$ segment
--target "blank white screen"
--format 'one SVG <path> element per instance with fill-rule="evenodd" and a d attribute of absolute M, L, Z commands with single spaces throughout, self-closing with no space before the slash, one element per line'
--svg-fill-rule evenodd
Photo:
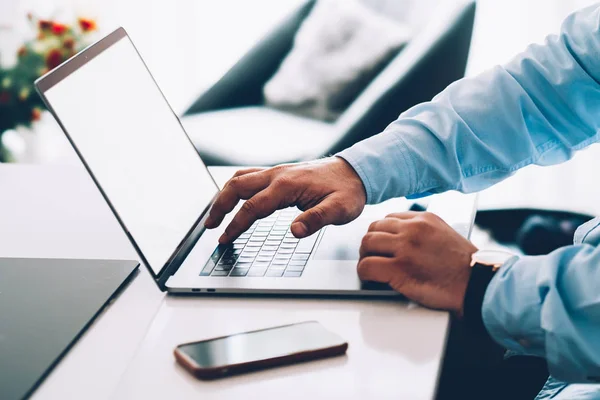
<path fill-rule="evenodd" d="M 129 39 L 124 37 L 45 92 L 45 96 L 73 142 L 152 269 L 157 274 L 169 259 L 218 190 L 212 179 Z"/>

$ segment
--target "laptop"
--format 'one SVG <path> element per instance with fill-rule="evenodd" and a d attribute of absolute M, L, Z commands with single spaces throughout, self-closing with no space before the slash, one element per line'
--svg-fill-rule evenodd
<path fill-rule="evenodd" d="M 232 212 L 218 229 L 204 229 L 204 219 L 220 190 L 124 29 L 119 28 L 34 82 L 37 90 L 61 127 L 135 248 L 142 262 L 149 270 L 161 290 L 173 293 L 208 293 L 373 296 L 397 296 L 387 287 L 368 287 L 361 282 L 356 272 L 360 243 L 370 223 L 390 213 L 408 210 L 410 202 L 404 199 L 392 200 L 376 206 L 369 206 L 357 220 L 345 226 L 327 227 L 305 239 L 296 239 L 290 232 L 290 224 L 299 212 L 295 207 L 281 210 L 257 222 L 231 245 L 218 245 L 218 239 L 236 211 Z M 432 197 L 427 210 L 437 214 L 467 238 L 470 234 L 475 212 L 475 195 L 448 193 Z"/>
<path fill-rule="evenodd" d="M 139 263 L 135 261 L 103 260 L 81 260 L 0 258 L 0 400 L 15 400 L 28 398 L 85 331 L 103 311 L 119 294 L 136 274 Z"/>

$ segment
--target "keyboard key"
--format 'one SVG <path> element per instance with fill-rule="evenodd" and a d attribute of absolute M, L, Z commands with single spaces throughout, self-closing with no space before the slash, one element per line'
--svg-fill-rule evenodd
<path fill-rule="evenodd" d="M 299 254 L 295 254 L 292 256 L 292 260 L 308 260 L 308 259 L 310 256 L 310 254 L 301 253 Z"/>
<path fill-rule="evenodd" d="M 212 262 L 212 259 L 209 259 L 209 260 L 205 266 L 202 270 L 200 274 L 200 276 L 209 276 L 214 269 L 215 268 L 215 264 L 213 260 Z"/>
<path fill-rule="evenodd" d="M 300 240 L 296 249 L 296 253 L 308 253 L 312 252 L 312 250 L 316 242 L 318 236 L 318 232 L 306 238 L 304 238 Z"/>
<path fill-rule="evenodd" d="M 290 238 L 291 237 L 287 237 L 283 239 L 283 243 L 289 244 L 289 243 L 293 244 L 298 243 L 300 239 L 298 239 L 294 237 Z"/>
<path fill-rule="evenodd" d="M 262 261 L 255 261 L 252 265 L 252 267 L 265 267 L 265 268 L 269 266 L 270 264 L 270 262 Z"/>
<path fill-rule="evenodd" d="M 251 237 L 263 237 L 265 238 L 269 236 L 269 231 L 262 232 L 258 231 L 254 233 L 253 233 Z"/>
<path fill-rule="evenodd" d="M 239 251 L 241 251 L 241 249 L 229 249 L 224 255 L 222 259 L 237 259 L 239 256 Z M 233 252 L 235 251 L 238 251 L 238 253 Z"/>
<path fill-rule="evenodd" d="M 256 237 L 254 236 L 249 239 L 249 243 L 261 243 L 265 241 L 266 239 L 266 237 Z"/>
<path fill-rule="evenodd" d="M 272 233 L 276 233 L 285 235 L 285 234 L 288 230 L 289 227 L 287 226 L 275 226 L 277 227 L 273 227 L 273 228 L 271 231 Z"/>
<path fill-rule="evenodd" d="M 266 276 L 269 277 L 280 277 L 283 275 L 284 271 L 285 270 L 273 270 L 269 269 L 268 271 L 267 269 Z"/>
<path fill-rule="evenodd" d="M 233 249 L 243 249 L 245 245 L 246 244 L 237 243 L 235 243 L 232 245 Z"/>
<path fill-rule="evenodd" d="M 227 246 L 223 245 L 219 245 L 215 250 L 211 256 L 211 260 L 213 260 L 215 264 L 216 264 L 221 257 L 226 251 L 228 248 Z"/>
<path fill-rule="evenodd" d="M 303 265 L 289 265 L 286 270 L 287 271 L 292 271 L 301 272 L 304 270 L 305 266 Z"/>
<path fill-rule="evenodd" d="M 262 250 L 267 251 L 271 251 L 276 252 L 278 250 L 279 246 L 266 245 L 266 243 L 262 248 Z"/>
<path fill-rule="evenodd" d="M 286 266 L 288 264 L 289 260 L 285 259 L 276 259 L 272 261 L 272 265 L 281 265 Z"/>
<path fill-rule="evenodd" d="M 275 256 L 276 252 L 274 251 L 266 251 L 263 249 L 262 248 L 259 254 L 259 256 L 266 255 L 271 256 Z"/>
<path fill-rule="evenodd" d="M 228 276 L 229 272 L 230 271 L 220 270 L 216 270 L 212 272 L 211 276 Z"/>
<path fill-rule="evenodd" d="M 233 267 L 233 265 L 217 265 L 215 269 L 215 271 L 230 271 Z"/>
<path fill-rule="evenodd" d="M 221 259 L 217 265 L 219 266 L 223 265 L 227 266 L 229 265 L 233 266 L 236 262 L 238 260 L 232 259 Z"/>
<path fill-rule="evenodd" d="M 302 266 L 306 265 L 307 261 L 305 260 L 291 260 L 289 263 L 289 265 L 293 265 L 297 266 L 298 265 Z"/>
<path fill-rule="evenodd" d="M 249 239 L 238 239 L 240 238 L 237 239 L 232 243 L 237 244 L 246 244 L 248 240 Z"/>
<path fill-rule="evenodd" d="M 262 268 L 255 267 L 251 268 L 250 268 L 247 274 L 248 277 L 262 277 L 266 274 L 264 273 L 268 270 L 266 268 Z"/>
<path fill-rule="evenodd" d="M 284 270 L 286 269 L 286 265 L 271 264 L 271 267 L 270 265 L 269 270 Z"/>
<path fill-rule="evenodd" d="M 296 243 L 282 243 L 280 246 L 280 248 L 291 249 L 295 249 L 297 247 Z"/>
<path fill-rule="evenodd" d="M 252 234 L 246 231 L 246 232 L 242 234 L 237 238 L 240 239 L 249 239 L 251 235 Z"/>
<path fill-rule="evenodd" d="M 242 257 L 238 258 L 238 263 L 252 263 L 255 259 L 255 257 L 244 256 L 240 256 Z"/>
<path fill-rule="evenodd" d="M 252 264 L 252 262 L 239 262 L 234 266 L 237 268 L 250 268 Z"/>
<path fill-rule="evenodd" d="M 248 242 L 244 248 L 246 250 L 252 248 L 258 248 L 258 249 L 262 247 L 262 242 Z"/>
<path fill-rule="evenodd" d="M 278 250 L 278 254 L 290 254 L 294 253 L 294 249 L 292 248 L 281 248 Z"/>
<path fill-rule="evenodd" d="M 252 247 L 254 248 L 245 248 L 243 252 L 241 253 L 239 257 L 246 257 L 246 258 L 250 257 L 254 257 L 259 253 L 260 249 L 261 248 L 255 247 L 257 248 Z"/>
<path fill-rule="evenodd" d="M 229 276 L 246 276 L 247 272 L 248 274 L 249 269 L 243 268 L 234 268 L 231 272 Z"/>
<path fill-rule="evenodd" d="M 279 246 L 281 242 L 280 241 L 270 240 L 266 240 L 265 242 L 265 246 Z"/>
<path fill-rule="evenodd" d="M 283 276 L 286 277 L 301 277 L 302 273 L 303 272 L 297 271 L 286 271 Z"/>

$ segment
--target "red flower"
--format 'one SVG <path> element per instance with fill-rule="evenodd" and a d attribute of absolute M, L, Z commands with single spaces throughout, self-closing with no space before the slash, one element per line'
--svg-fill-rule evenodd
<path fill-rule="evenodd" d="M 51 29 L 53 25 L 52 21 L 39 19 L 41 20 L 38 21 L 38 25 L 41 30 L 47 30 Z"/>
<path fill-rule="evenodd" d="M 25 46 L 21 46 L 18 50 L 17 55 L 20 57 L 24 56 L 26 53 L 26 48 Z"/>
<path fill-rule="evenodd" d="M 9 92 L 7 91 L 2 91 L 4 92 L 0 92 L 0 104 L 5 104 L 9 102 L 11 97 Z"/>
<path fill-rule="evenodd" d="M 38 108 L 33 108 L 31 114 L 31 120 L 33 121 L 37 121 L 41 119 L 41 110 Z"/>
<path fill-rule="evenodd" d="M 84 32 L 89 32 L 94 30 L 97 28 L 95 20 L 83 18 L 79 18 L 78 21 L 81 28 Z"/>
<path fill-rule="evenodd" d="M 63 60 L 61 52 L 57 49 L 52 49 L 48 54 L 46 58 L 46 64 L 49 69 L 52 69 L 58 66 Z"/>
<path fill-rule="evenodd" d="M 52 32 L 57 35 L 61 35 L 67 30 L 67 26 L 63 24 L 55 23 L 53 23 L 52 26 Z"/>

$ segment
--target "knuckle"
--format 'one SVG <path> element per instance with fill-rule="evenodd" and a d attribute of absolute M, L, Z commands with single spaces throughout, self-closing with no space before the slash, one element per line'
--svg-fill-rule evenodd
<path fill-rule="evenodd" d="M 440 217 L 433 213 L 429 212 L 423 212 L 421 215 L 424 220 L 430 223 L 432 223 L 440 220 Z"/>
<path fill-rule="evenodd" d="M 277 165 L 270 168 L 269 170 L 272 174 L 277 175 L 281 174 L 286 168 L 287 170 L 287 166 L 283 164 L 279 164 L 281 165 Z"/>
<path fill-rule="evenodd" d="M 380 221 L 374 221 L 369 225 L 368 232 L 376 231 L 380 223 Z"/>
<path fill-rule="evenodd" d="M 240 210 L 247 214 L 251 215 L 255 215 L 257 212 L 257 205 L 255 200 L 254 199 L 250 199 L 246 201 L 245 201 Z"/>
<path fill-rule="evenodd" d="M 360 278 L 363 278 L 367 276 L 370 268 L 370 263 L 368 259 L 364 259 L 360 260 L 357 266 L 357 272 Z"/>
<path fill-rule="evenodd" d="M 283 190 L 291 188 L 294 186 L 294 181 L 290 176 L 286 175 L 281 175 L 276 178 L 273 182 L 273 184 Z"/>
<path fill-rule="evenodd" d="M 310 217 L 309 221 L 318 224 L 322 223 L 325 219 L 325 212 L 322 208 L 322 207 L 317 206 L 313 208 L 312 208 L 310 213 Z"/>
<path fill-rule="evenodd" d="M 239 187 L 241 182 L 241 178 L 240 176 L 236 176 L 232 178 L 228 183 L 229 188 L 233 189 L 235 192 Z"/>
<path fill-rule="evenodd" d="M 367 249 L 369 248 L 371 243 L 372 243 L 372 235 L 368 234 L 367 234 L 362 238 L 361 243 L 361 249 Z"/>
<path fill-rule="evenodd" d="M 431 223 L 428 218 L 423 216 L 421 216 L 414 218 L 414 219 L 411 223 L 411 229 L 413 233 L 423 235 L 423 234 L 427 234 L 430 230 L 431 226 Z"/>

